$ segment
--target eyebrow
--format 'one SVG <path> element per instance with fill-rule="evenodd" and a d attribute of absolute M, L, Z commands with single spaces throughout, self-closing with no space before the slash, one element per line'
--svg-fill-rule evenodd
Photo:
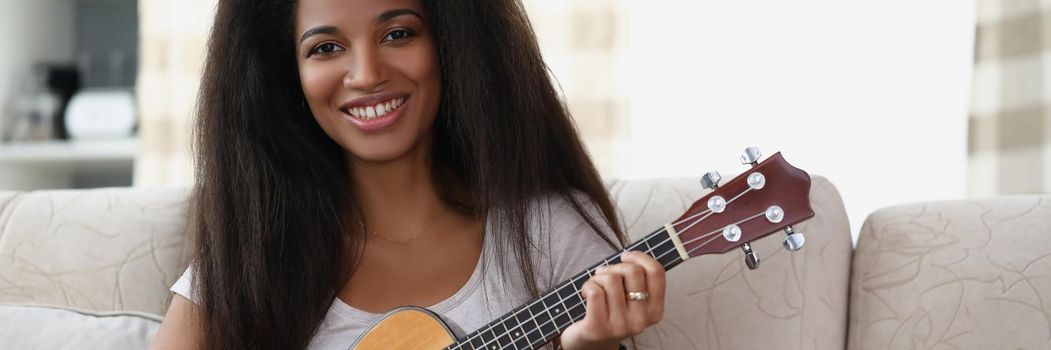
<path fill-rule="evenodd" d="M 300 43 L 303 43 L 307 39 L 312 36 L 322 34 L 331 34 L 336 32 L 339 30 L 333 26 L 318 26 L 305 31 L 302 35 L 300 39 Z"/>
<path fill-rule="evenodd" d="M 401 8 L 387 11 L 377 16 L 376 21 L 380 23 L 388 21 L 396 17 L 406 15 L 411 15 L 416 17 L 422 20 L 422 16 L 414 10 L 407 8 Z"/>
<path fill-rule="evenodd" d="M 396 9 L 387 11 L 382 13 L 376 17 L 376 22 L 381 23 L 389 21 L 397 17 L 407 15 L 414 16 L 422 20 L 422 16 L 417 11 L 407 8 L 403 8 L 401 9 Z M 312 36 L 322 34 L 330 34 L 338 32 L 338 28 L 331 26 L 318 26 L 305 31 L 300 38 L 300 43 L 302 43 Z"/>

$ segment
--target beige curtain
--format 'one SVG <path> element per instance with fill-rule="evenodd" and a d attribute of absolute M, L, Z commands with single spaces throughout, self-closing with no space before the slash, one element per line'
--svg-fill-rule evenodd
<path fill-rule="evenodd" d="M 972 196 L 1051 192 L 1051 0 L 978 0 L 975 70 L 969 127 L 969 191 Z"/>
<path fill-rule="evenodd" d="M 524 0 L 525 5 L 536 33 L 545 59 L 564 94 L 564 98 L 596 165 L 604 177 L 624 177 L 630 170 L 629 98 L 627 90 L 626 75 L 619 71 L 625 66 L 628 47 L 628 14 L 623 0 Z"/>
<path fill-rule="evenodd" d="M 141 150 L 136 162 L 134 182 L 135 186 L 189 186 L 192 182 L 192 168 L 190 123 L 200 79 L 208 34 L 213 20 L 216 0 L 139 0 L 140 26 L 140 69 L 137 85 L 137 94 L 139 103 Z"/>

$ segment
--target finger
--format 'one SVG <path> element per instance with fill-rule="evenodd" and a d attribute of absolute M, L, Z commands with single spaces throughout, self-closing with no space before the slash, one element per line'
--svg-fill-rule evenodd
<path fill-rule="evenodd" d="M 611 273 L 619 274 L 623 280 L 625 295 L 629 292 L 648 292 L 648 288 L 646 280 L 645 270 L 639 265 L 629 262 L 625 262 L 608 267 L 604 272 Z M 634 301 L 628 303 L 629 311 L 633 308 L 645 305 L 644 301 Z"/>
<path fill-rule="evenodd" d="M 608 308 L 608 317 L 606 321 L 610 326 L 614 333 L 621 334 L 626 332 L 625 328 L 627 311 L 626 300 L 626 294 L 624 290 L 624 284 L 622 275 L 613 271 L 610 266 L 598 272 L 591 280 L 597 282 L 605 292 L 606 300 L 606 304 Z"/>
<path fill-rule="evenodd" d="M 626 254 L 621 257 L 622 261 L 640 265 L 646 274 L 646 288 L 651 297 L 649 301 L 651 306 L 648 309 L 651 323 L 655 323 L 661 319 L 663 315 L 666 283 L 666 271 L 664 266 L 647 254 L 636 252 L 630 254 Z"/>
<path fill-rule="evenodd" d="M 603 325 L 608 318 L 608 308 L 606 300 L 606 294 L 601 285 L 592 279 L 590 279 L 581 286 L 581 293 L 586 302 L 585 309 L 585 320 L 590 321 L 593 325 L 600 321 Z"/>
<path fill-rule="evenodd" d="M 630 262 L 625 262 L 611 266 L 608 270 L 609 273 L 615 273 L 622 276 L 626 296 L 631 292 L 639 292 L 648 293 L 645 272 L 641 266 Z M 628 330 L 633 334 L 639 333 L 650 324 L 650 314 L 649 310 L 651 303 L 651 299 L 641 300 L 630 300 L 626 299 L 626 312 L 624 320 L 628 326 Z"/>

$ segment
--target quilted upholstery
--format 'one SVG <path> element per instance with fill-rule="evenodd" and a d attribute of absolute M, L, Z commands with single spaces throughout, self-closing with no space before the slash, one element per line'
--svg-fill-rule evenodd
<path fill-rule="evenodd" d="M 870 215 L 862 229 L 853 262 L 849 348 L 854 350 L 877 349 L 1051 349 L 1051 196 L 1019 196 L 990 199 L 913 204 L 882 209 Z"/>
<path fill-rule="evenodd" d="M 97 190 L 46 191 L 17 194 L 0 192 L 0 303 L 42 304 L 69 307 L 91 311 L 133 311 L 162 315 L 167 308 L 168 288 L 180 275 L 185 265 L 186 191 L 177 189 L 103 189 Z"/>

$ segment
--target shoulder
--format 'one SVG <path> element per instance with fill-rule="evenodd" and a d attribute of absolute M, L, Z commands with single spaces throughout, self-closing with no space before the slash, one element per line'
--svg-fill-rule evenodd
<path fill-rule="evenodd" d="M 619 244 L 610 222 L 606 218 L 599 207 L 591 198 L 581 191 L 574 191 L 568 195 L 556 194 L 546 194 L 537 198 L 534 202 L 534 214 L 531 232 L 535 243 L 535 263 L 541 273 L 539 277 L 540 286 L 545 289 L 576 274 L 596 262 L 615 252 Z"/>
<path fill-rule="evenodd" d="M 572 190 L 569 194 L 551 193 L 546 193 L 539 196 L 533 201 L 532 214 L 534 221 L 542 228 L 555 232 L 580 231 L 602 231 L 600 233 L 615 240 L 615 235 L 611 227 L 617 223 L 609 222 L 600 208 L 590 196 L 580 190 Z"/>
<path fill-rule="evenodd" d="M 194 273 L 193 264 L 191 263 L 176 282 L 171 286 L 170 291 L 183 297 L 195 304 L 199 304 L 197 289 L 194 283 Z"/>

